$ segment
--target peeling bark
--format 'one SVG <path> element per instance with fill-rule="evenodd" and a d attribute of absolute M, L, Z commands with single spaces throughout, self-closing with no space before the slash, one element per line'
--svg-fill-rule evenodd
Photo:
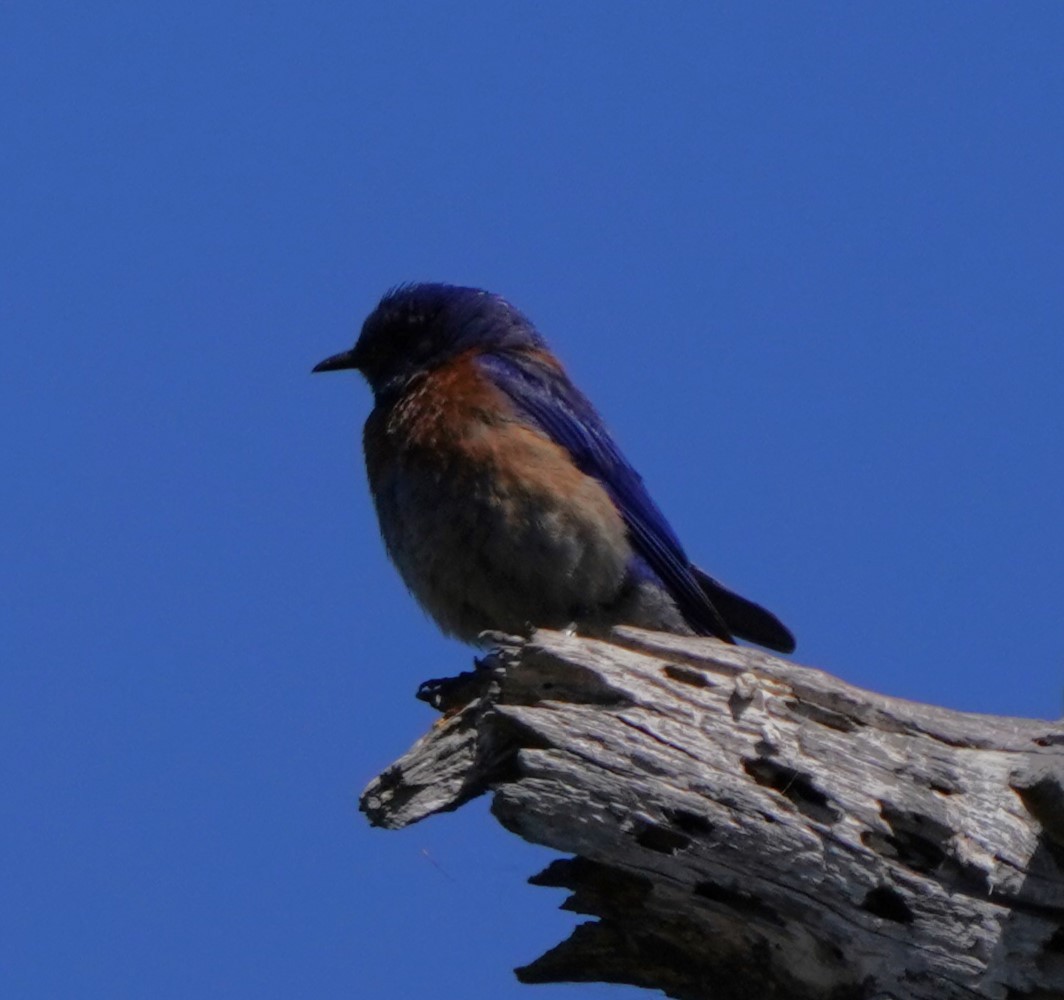
<path fill-rule="evenodd" d="M 862 691 L 825 674 L 746 648 L 624 628 L 607 642 L 542 631 L 525 641 L 504 637 L 472 674 L 423 686 L 421 696 L 447 712 L 431 731 L 364 791 L 361 808 L 375 825 L 397 829 L 491 791 L 493 813 L 506 829 L 575 857 L 555 862 L 531 882 L 571 889 L 566 908 L 596 918 L 517 974 L 523 982 L 604 981 L 655 988 L 681 1000 L 972 1000 L 1061 1000 L 1064 996 L 1064 724 L 954 712 Z"/>

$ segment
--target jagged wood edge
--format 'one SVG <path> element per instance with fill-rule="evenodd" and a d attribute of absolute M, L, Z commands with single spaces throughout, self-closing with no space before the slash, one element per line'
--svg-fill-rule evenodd
<path fill-rule="evenodd" d="M 863 998 L 1059 1000 L 1064 994 L 1064 733 L 1061 724 L 956 712 L 863 691 L 819 671 L 718 642 L 619 629 L 611 643 L 540 631 L 529 641 L 505 640 L 460 687 L 469 703 L 453 711 L 364 791 L 361 808 L 377 826 L 402 827 L 490 790 L 498 820 L 525 838 L 578 856 L 555 864 L 533 881 L 573 889 L 568 908 L 600 918 L 517 974 L 528 983 L 573 980 L 625 982 L 664 990 L 671 997 L 747 1000 L 751 996 L 844 1000 Z"/>

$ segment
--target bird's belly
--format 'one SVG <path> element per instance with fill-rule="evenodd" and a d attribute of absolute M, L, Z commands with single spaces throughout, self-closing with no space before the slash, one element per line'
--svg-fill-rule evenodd
<path fill-rule="evenodd" d="M 473 456 L 463 453 L 450 462 L 438 450 L 428 457 L 411 454 L 377 469 L 372 485 L 386 547 L 409 589 L 445 631 L 471 642 L 484 630 L 520 632 L 528 626 L 559 627 L 594 617 L 597 610 L 614 603 L 624 585 L 631 552 L 624 524 L 601 484 L 573 467 L 549 439 L 511 434 L 510 447 L 484 449 Z"/>

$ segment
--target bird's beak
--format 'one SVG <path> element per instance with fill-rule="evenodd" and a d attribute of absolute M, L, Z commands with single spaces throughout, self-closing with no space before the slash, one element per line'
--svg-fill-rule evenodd
<path fill-rule="evenodd" d="M 347 350 L 329 357 L 319 363 L 312 369 L 312 373 L 350 369 L 356 369 L 360 367 L 360 360 L 357 356 L 355 348 Z"/>

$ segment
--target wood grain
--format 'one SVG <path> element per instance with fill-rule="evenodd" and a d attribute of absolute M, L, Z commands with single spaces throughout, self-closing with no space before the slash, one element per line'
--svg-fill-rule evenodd
<path fill-rule="evenodd" d="M 607 981 L 653 988 L 686 1000 L 888 1000 L 1061 1000 L 1064 996 L 1064 724 L 954 712 L 860 690 L 817 670 L 721 642 L 623 628 L 608 642 L 539 630 L 528 640 L 500 637 L 498 648 L 456 686 L 440 681 L 428 696 L 450 713 L 363 792 L 361 807 L 374 825 L 400 828 L 490 791 L 493 813 L 507 830 L 575 857 L 555 862 L 532 882 L 572 889 L 567 907 L 595 918 L 543 957 L 517 971 L 524 982 Z"/>

